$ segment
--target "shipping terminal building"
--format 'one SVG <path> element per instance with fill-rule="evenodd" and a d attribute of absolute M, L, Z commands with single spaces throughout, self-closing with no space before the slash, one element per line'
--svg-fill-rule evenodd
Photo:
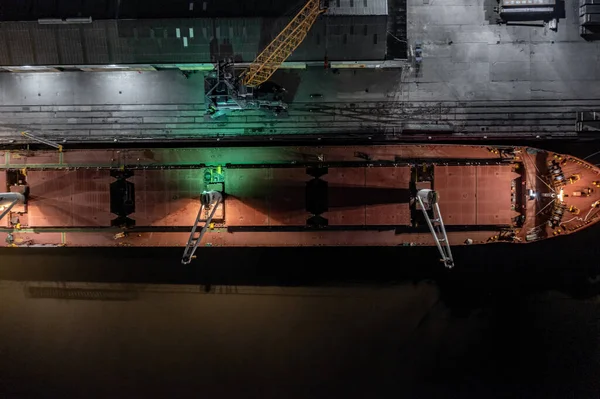
<path fill-rule="evenodd" d="M 278 137 L 308 138 L 317 135 L 349 138 L 375 136 L 389 140 L 420 140 L 441 135 L 458 138 L 575 138 L 592 135 L 599 128 L 593 113 L 598 107 L 600 70 L 598 43 L 589 31 L 598 25 L 595 1 L 565 4 L 551 0 L 532 0 L 521 6 L 510 1 L 458 0 L 442 4 L 412 0 L 329 0 L 300 43 L 268 81 L 286 90 L 283 96 L 288 109 L 284 118 L 265 120 L 262 114 L 229 115 L 226 123 L 209 123 L 201 116 L 206 107 L 204 78 L 219 61 L 230 60 L 243 70 L 292 20 L 305 1 L 276 1 L 190 0 L 169 2 L 124 0 L 62 1 L 6 0 L 0 7 L 0 64 L 1 76 L 0 141 L 21 142 L 20 130 L 28 129 L 56 140 L 95 142 L 166 140 L 272 140 Z M 67 74 L 80 71 L 97 73 Z"/>
<path fill-rule="evenodd" d="M 188 264 L 201 246 L 435 245 L 445 266 L 453 266 L 450 246 L 499 242 L 523 243 L 573 233 L 596 222 L 599 203 L 600 172 L 595 165 L 580 158 L 522 145 L 521 141 L 593 140 L 600 129 L 600 43 L 596 41 L 600 12 L 595 0 L 566 3 L 550 0 L 450 1 L 441 3 L 421 0 L 181 1 L 164 2 L 128 0 L 60 1 L 47 2 L 7 0 L 0 7 L 0 117 L 2 229 L 6 246 L 186 246 L 183 261 Z"/>

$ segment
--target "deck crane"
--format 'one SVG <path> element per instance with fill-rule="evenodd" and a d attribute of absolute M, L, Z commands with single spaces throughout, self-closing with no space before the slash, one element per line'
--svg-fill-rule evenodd
<path fill-rule="evenodd" d="M 425 220 L 434 239 L 440 255 L 440 259 L 444 264 L 445 267 L 450 268 L 454 267 L 454 261 L 438 203 L 439 196 L 436 191 L 429 189 L 422 189 L 417 192 L 416 198 L 424 215 Z M 432 212 L 433 218 L 430 217 L 429 212 Z"/>
<path fill-rule="evenodd" d="M 7 193 L 0 193 L 0 220 L 6 216 L 17 203 L 24 203 L 26 200 L 24 195 L 20 193 L 12 192 Z"/>
<path fill-rule="evenodd" d="M 287 105 L 279 99 L 270 100 L 258 99 L 254 89 L 266 82 L 281 65 L 303 41 L 319 15 L 326 11 L 326 0 L 308 0 L 297 14 L 287 25 L 254 60 L 246 70 L 236 76 L 233 60 L 224 60 L 217 63 L 214 70 L 207 74 L 205 81 L 205 101 L 207 114 L 211 120 L 235 111 L 250 110 L 260 110 L 271 111 L 276 115 L 287 109 Z"/>
<path fill-rule="evenodd" d="M 189 264 L 192 260 L 197 249 L 204 235 L 211 224 L 219 205 L 220 205 L 223 200 L 222 193 L 212 190 L 210 191 L 204 191 L 200 198 L 201 206 L 191 232 L 182 257 L 182 264 Z"/>
<path fill-rule="evenodd" d="M 22 131 L 21 135 L 28 138 L 32 140 L 49 146 L 57 149 L 59 153 L 63 151 L 63 146 L 59 144 L 54 142 L 35 135 L 28 131 Z"/>
<path fill-rule="evenodd" d="M 19 203 L 25 203 L 26 199 L 25 195 L 15 192 L 10 192 L 6 193 L 0 193 L 0 220 L 2 220 L 5 216 L 9 214 L 13 207 Z M 9 232 L 6 238 L 6 242 L 10 245 L 12 245 L 14 241 L 14 237 L 12 233 Z"/>

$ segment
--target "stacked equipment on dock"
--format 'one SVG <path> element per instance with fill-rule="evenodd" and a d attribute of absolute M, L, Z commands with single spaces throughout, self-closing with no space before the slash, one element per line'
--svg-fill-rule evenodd
<path fill-rule="evenodd" d="M 500 9 L 500 14 L 503 20 L 520 19 L 524 17 L 538 16 L 542 19 L 553 14 L 555 10 L 556 0 L 501 0 Z"/>
<path fill-rule="evenodd" d="M 596 40 L 600 38 L 600 0 L 579 0 L 580 35 L 587 40 Z"/>

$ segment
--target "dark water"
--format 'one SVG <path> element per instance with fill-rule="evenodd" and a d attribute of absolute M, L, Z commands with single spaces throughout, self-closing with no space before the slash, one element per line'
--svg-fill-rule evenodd
<path fill-rule="evenodd" d="M 445 273 L 437 263 L 435 248 L 331 248 L 275 250 L 207 248 L 191 267 L 179 264 L 180 249 L 143 250 L 11 249 L 0 251 L 0 280 L 77 281 L 194 284 L 207 291 L 217 286 L 325 287 L 325 293 L 340 286 L 366 287 L 378 291 L 400 284 L 428 281 L 439 288 L 439 298 L 425 293 L 413 300 L 372 295 L 333 302 L 324 298 L 245 296 L 217 295 L 212 304 L 182 296 L 139 297 L 135 302 L 112 303 L 48 299 L 19 299 L 22 294 L 3 295 L 0 322 L 0 395 L 4 397 L 54 397 L 62 393 L 75 397 L 145 397 L 184 396 L 201 393 L 226 397 L 389 397 L 598 398 L 600 365 L 600 301 L 592 301 L 600 286 L 588 280 L 598 271 L 597 227 L 579 234 L 532 245 L 488 245 L 456 249 L 457 269 Z M 422 302 L 433 301 L 431 306 L 420 310 Z"/>

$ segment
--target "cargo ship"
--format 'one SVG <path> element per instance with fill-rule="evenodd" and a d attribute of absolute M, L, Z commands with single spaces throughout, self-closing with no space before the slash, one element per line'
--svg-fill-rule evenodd
<path fill-rule="evenodd" d="M 573 233 L 598 221 L 600 193 L 600 170 L 593 165 L 574 157 L 527 147 L 411 144 L 406 145 L 243 148 L 111 149 L 51 151 L 8 150 L 0 153 L 0 192 L 4 191 L 1 204 L 3 245 L 21 247 L 52 246 L 89 247 L 141 246 L 160 247 L 185 246 L 190 243 L 192 227 L 196 228 L 196 246 L 238 247 L 243 246 L 439 246 L 441 241 L 454 246 L 500 242 L 525 243 Z M 435 236 L 429 223 L 444 226 L 443 235 Z M 420 199 L 434 201 L 438 206 L 439 216 Z M 209 193 L 217 193 L 219 201 L 210 205 Z"/>

